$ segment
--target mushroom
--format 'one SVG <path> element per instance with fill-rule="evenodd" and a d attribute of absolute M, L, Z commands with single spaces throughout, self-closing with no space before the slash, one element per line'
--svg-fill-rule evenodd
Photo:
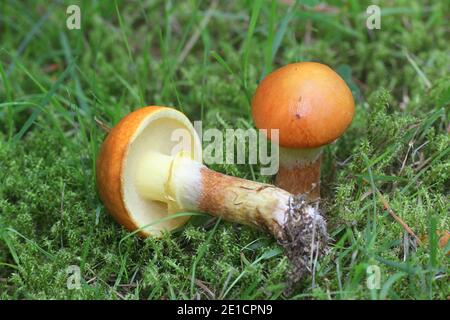
<path fill-rule="evenodd" d="M 311 256 L 323 254 L 328 240 L 325 221 L 316 207 L 308 204 L 302 196 L 298 197 L 272 185 L 247 180 L 226 175 L 210 170 L 201 163 L 201 143 L 193 127 L 185 115 L 175 109 L 166 107 L 151 106 L 139 109 L 127 115 L 111 130 L 101 148 L 97 163 L 97 183 L 99 194 L 106 208 L 117 221 L 131 231 L 139 230 L 140 235 L 160 237 L 162 232 L 174 230 L 187 222 L 188 217 L 173 215 L 180 212 L 204 212 L 230 221 L 254 226 L 267 230 L 285 247 L 286 253 L 294 262 L 297 278 L 310 267 L 305 263 Z M 190 142 L 180 145 L 174 138 L 174 133 L 182 131 Z"/>
<path fill-rule="evenodd" d="M 305 194 L 309 200 L 315 200 L 320 197 L 320 173 L 321 155 L 323 146 L 332 142 L 342 135 L 350 124 L 354 114 L 354 102 L 352 94 L 345 82 L 339 75 L 326 65 L 313 62 L 301 62 L 287 65 L 276 70 L 265 77 L 258 86 L 252 100 L 252 114 L 256 127 L 260 129 L 267 129 L 268 138 L 272 138 L 269 129 L 279 129 L 279 170 L 276 177 L 276 185 L 294 194 Z"/>

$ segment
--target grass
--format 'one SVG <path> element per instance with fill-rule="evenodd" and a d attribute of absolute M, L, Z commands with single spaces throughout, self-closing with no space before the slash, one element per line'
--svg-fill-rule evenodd
<path fill-rule="evenodd" d="M 369 1 L 330 1 L 318 11 L 318 1 L 241 1 L 233 3 L 198 1 L 53 1 L 51 5 L 40 5 L 35 2 L 7 0 L 0 4 L 0 299 L 32 299 L 51 298 L 74 299 L 162 299 L 219 298 L 242 299 L 447 299 L 449 295 L 447 248 L 439 248 L 436 230 L 449 230 L 449 114 L 450 94 L 448 28 L 446 21 L 450 13 L 448 1 L 382 1 L 382 30 L 366 30 L 364 13 Z M 203 120 L 205 128 L 252 127 L 248 102 L 259 80 L 274 68 L 290 62 L 310 60 L 326 63 L 338 71 L 352 89 L 357 102 L 356 116 L 350 129 L 338 142 L 326 148 L 322 173 L 323 205 L 334 241 L 330 254 L 318 264 L 314 279 L 308 277 L 290 297 L 283 297 L 284 275 L 288 267 L 287 260 L 274 240 L 260 231 L 201 216 L 194 216 L 186 227 L 159 240 L 139 238 L 126 232 L 109 217 L 98 198 L 95 187 L 95 162 L 98 149 L 105 135 L 94 119 L 112 126 L 129 112 L 146 104 L 176 106 L 194 120 Z M 213 169 L 236 176 L 265 181 L 270 179 L 259 175 L 259 166 L 239 165 L 213 165 Z M 82 30 L 68 30 L 65 26 L 67 5 L 80 4 L 82 15 Z M 394 212 L 424 241 L 420 246 L 382 206 L 380 195 L 384 197 Z M 67 289 L 67 268 L 72 265 L 80 266 L 82 276 L 81 289 Z M 376 265 L 380 269 L 381 285 L 379 289 L 367 289 L 367 267 Z"/>

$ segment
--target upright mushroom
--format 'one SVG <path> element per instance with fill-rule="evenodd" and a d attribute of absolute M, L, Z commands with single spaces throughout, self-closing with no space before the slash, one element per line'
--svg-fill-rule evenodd
<path fill-rule="evenodd" d="M 280 68 L 271 73 L 262 80 L 253 96 L 252 105 L 252 114 L 256 127 L 260 129 L 279 129 L 280 162 L 279 171 L 276 177 L 276 185 L 294 194 L 305 194 L 311 201 L 320 197 L 320 168 L 322 148 L 340 137 L 350 124 L 354 114 L 354 102 L 352 94 L 345 82 L 339 75 L 326 65 L 313 62 L 303 62 L 290 64 Z M 270 139 L 270 130 L 266 130 Z"/>
<path fill-rule="evenodd" d="M 200 211 L 234 222 L 256 226 L 265 229 L 283 244 L 288 255 L 294 263 L 296 276 L 300 277 L 308 268 L 307 262 L 311 256 L 323 253 L 328 239 L 325 222 L 317 208 L 308 204 L 302 196 L 298 197 L 274 186 L 229 176 L 210 170 L 200 162 L 200 140 L 188 119 L 180 112 L 174 109 L 165 107 L 149 106 L 131 113 L 122 119 L 111 131 L 102 145 L 97 164 L 97 182 L 99 194 L 106 208 L 117 221 L 131 231 L 138 230 L 142 236 L 160 236 L 163 231 L 170 231 L 183 225 L 189 219 L 185 217 L 171 217 L 175 212 Z M 189 138 L 190 142 L 181 144 L 175 136 Z"/>

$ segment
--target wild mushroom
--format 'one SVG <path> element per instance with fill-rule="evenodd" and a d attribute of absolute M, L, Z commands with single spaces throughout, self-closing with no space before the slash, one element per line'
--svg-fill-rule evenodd
<path fill-rule="evenodd" d="M 290 64 L 280 68 L 271 73 L 263 79 L 257 88 L 252 101 L 252 114 L 256 127 L 260 129 L 279 129 L 280 162 L 275 184 L 281 188 L 295 194 L 305 194 L 311 201 L 320 197 L 320 170 L 322 147 L 340 137 L 350 124 L 354 114 L 354 102 L 352 94 L 345 82 L 339 75 L 326 65 L 312 62 L 303 62 Z M 269 139 L 271 130 L 267 130 Z"/>
<path fill-rule="evenodd" d="M 297 280 L 309 267 L 310 257 L 323 254 L 328 238 L 325 221 L 316 207 L 307 204 L 302 196 L 298 197 L 274 186 L 229 176 L 210 170 L 200 162 L 201 143 L 192 125 L 184 114 L 172 108 L 151 106 L 139 109 L 123 118 L 110 132 L 103 144 L 97 161 L 97 182 L 99 194 L 106 208 L 117 221 L 131 231 L 139 229 L 142 236 L 160 236 L 163 230 L 170 231 L 186 223 L 188 217 L 169 218 L 177 212 L 196 211 L 205 212 L 229 221 L 256 226 L 266 230 L 284 245 L 287 254 L 294 264 L 294 273 Z M 192 141 L 179 147 L 179 142 L 173 140 L 173 133 L 181 128 Z"/>

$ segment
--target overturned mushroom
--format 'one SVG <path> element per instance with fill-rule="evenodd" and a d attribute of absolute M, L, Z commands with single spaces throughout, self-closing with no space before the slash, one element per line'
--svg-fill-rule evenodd
<path fill-rule="evenodd" d="M 274 186 L 229 176 L 210 170 L 200 162 L 201 143 L 192 125 L 182 113 L 172 108 L 151 106 L 139 109 L 123 118 L 111 131 L 102 146 L 97 163 L 97 181 L 99 194 L 106 208 L 117 221 L 131 231 L 138 230 L 142 236 L 160 236 L 162 232 L 174 230 L 187 222 L 188 217 L 169 217 L 177 212 L 196 211 L 204 212 L 230 221 L 259 227 L 268 231 L 284 246 L 287 255 L 293 263 L 293 272 L 290 278 L 296 281 L 310 268 L 311 257 L 322 255 L 325 251 L 328 238 L 325 221 L 315 205 L 307 202 L 303 196 L 296 196 Z M 190 135 L 191 143 L 180 144 L 172 136 L 177 129 L 182 129 Z"/>
<path fill-rule="evenodd" d="M 280 161 L 279 171 L 276 177 L 276 185 L 294 194 L 303 194 L 311 200 L 316 200 L 320 195 L 320 171 L 321 155 L 323 146 L 332 142 L 342 135 L 352 121 L 354 110 L 354 101 L 350 90 L 343 79 L 335 72 L 327 66 L 319 63 L 307 62 L 289 64 L 280 68 L 269 74 L 259 85 L 253 97 L 252 104 L 252 113 L 255 125 L 260 129 L 279 129 Z M 268 130 L 269 138 L 271 130 Z"/>

